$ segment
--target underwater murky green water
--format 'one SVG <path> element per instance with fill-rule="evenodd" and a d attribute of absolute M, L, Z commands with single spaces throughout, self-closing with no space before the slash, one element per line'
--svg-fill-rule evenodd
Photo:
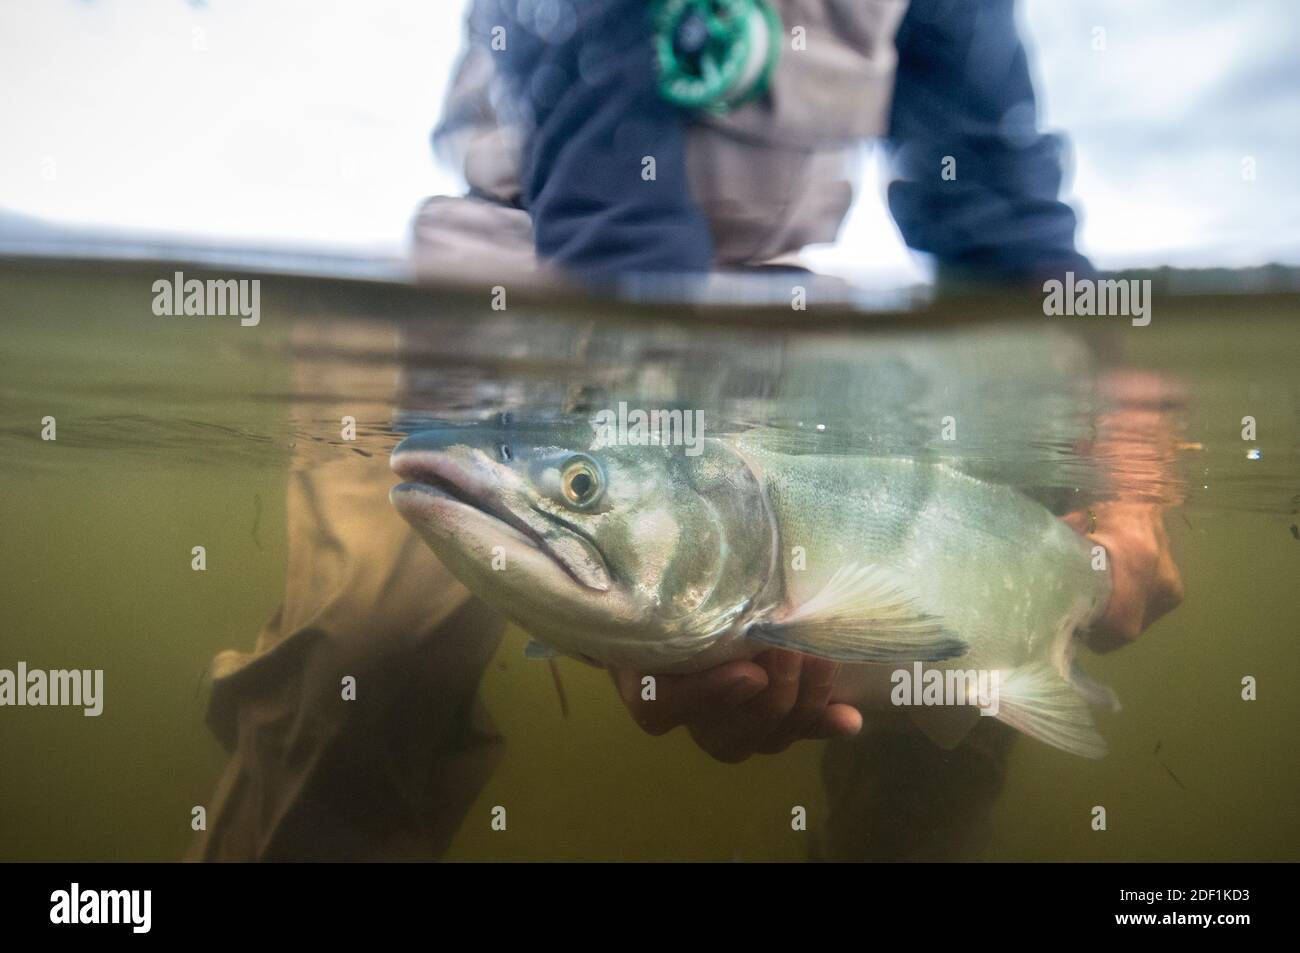
<path fill-rule="evenodd" d="M 1098 717 L 1111 754 L 1090 762 L 1020 737 L 1000 756 L 917 754 L 914 742 L 808 742 L 734 766 L 712 761 L 682 730 L 652 738 L 633 725 L 603 673 L 563 658 L 557 663 L 569 711 L 563 715 L 549 665 L 523 658 L 524 634 L 512 626 L 486 666 L 478 695 L 500 738 L 483 768 L 437 776 L 448 859 L 796 859 L 879 855 L 886 839 L 910 855 L 1029 860 L 1300 859 L 1300 824 L 1294 809 L 1300 724 L 1297 575 L 1300 564 L 1300 306 L 1285 297 L 1158 301 L 1151 326 L 1012 314 L 929 329 L 797 331 L 519 310 L 327 283 L 264 279 L 261 323 L 245 329 L 235 318 L 156 318 L 147 271 L 0 268 L 0 585 L 0 667 L 103 669 L 104 713 L 91 719 L 76 708 L 0 706 L 0 859 L 170 859 L 187 852 L 194 806 L 213 808 L 227 754 L 206 723 L 209 663 L 222 650 L 248 651 L 283 601 L 310 620 L 311 576 L 313 560 L 290 553 L 295 512 L 317 501 L 342 528 L 321 543 L 321 565 L 349 542 L 410 535 L 386 501 L 389 451 L 404 431 L 435 422 L 586 413 L 615 403 L 700 408 L 714 433 L 766 424 L 783 429 L 793 450 L 926 456 L 1020 488 L 1060 514 L 1112 498 L 1162 503 L 1185 602 L 1123 650 L 1082 661 L 1124 701 L 1121 713 Z M 421 717 L 385 721 L 383 745 L 460 751 L 438 725 Z M 369 622 L 400 616 L 382 579 L 348 608 L 361 645 Z M 448 684 L 472 697 L 478 669 L 468 663 Z M 268 691 L 299 678 L 291 664 L 271 673 Z M 279 802 L 259 776 L 255 813 Z M 791 830 L 791 806 L 807 808 L 808 830 Z M 1258 679 L 1258 700 L 1241 699 L 1244 676 Z M 1242 441 L 1242 417 L 1256 418 L 1257 440 Z M 495 806 L 510 812 L 505 832 L 490 825 Z M 337 767 L 349 800 L 360 780 Z M 44 417 L 54 417 L 57 440 L 41 440 Z M 206 569 L 192 569 L 192 547 L 205 547 Z M 1106 807 L 1107 830 L 1091 827 L 1097 805 Z M 343 439 L 343 417 L 356 418 L 356 440 Z"/>

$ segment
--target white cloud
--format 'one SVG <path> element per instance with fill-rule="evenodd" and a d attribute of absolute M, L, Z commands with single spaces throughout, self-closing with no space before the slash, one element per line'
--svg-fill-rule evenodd
<path fill-rule="evenodd" d="M 0 206 L 65 222 L 196 233 L 244 240 L 402 248 L 409 217 L 421 195 L 458 188 L 458 176 L 435 165 L 427 140 L 460 39 L 459 1 L 368 0 L 365 4 L 324 6 L 309 0 L 188 4 L 175 0 L 88 3 L 65 0 L 12 0 L 0 7 L 0 129 Z"/>

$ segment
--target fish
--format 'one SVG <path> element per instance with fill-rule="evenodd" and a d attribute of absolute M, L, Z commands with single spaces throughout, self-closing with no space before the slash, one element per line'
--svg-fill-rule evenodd
<path fill-rule="evenodd" d="M 389 463 L 401 482 L 389 494 L 395 508 L 466 588 L 531 634 L 529 657 L 563 656 L 652 676 L 695 672 L 777 647 L 839 662 L 833 699 L 866 708 L 902 702 L 927 736 L 950 748 L 986 713 L 1055 748 L 1086 757 L 1101 757 L 1107 748 L 1092 719 L 1090 705 L 1118 707 L 1112 692 L 1086 677 L 1074 660 L 1079 638 L 1109 601 L 1110 583 L 1087 542 L 1038 502 L 1011 486 L 981 480 L 939 460 L 788 448 L 773 431 L 758 428 L 703 436 L 693 456 L 674 446 L 611 444 L 598 438 L 589 419 L 531 422 L 514 420 L 436 427 L 408 434 L 394 449 Z M 952 685 L 987 672 L 978 705 L 900 699 L 902 682 L 932 672 Z"/>

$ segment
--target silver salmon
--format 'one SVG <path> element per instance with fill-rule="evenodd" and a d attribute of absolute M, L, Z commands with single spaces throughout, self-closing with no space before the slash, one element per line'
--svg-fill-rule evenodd
<path fill-rule="evenodd" d="M 415 432 L 395 447 L 390 465 L 403 481 L 390 495 L 398 510 L 466 587 L 533 635 L 532 655 L 555 653 L 650 675 L 693 672 L 775 646 L 841 662 L 834 698 L 865 707 L 891 702 L 913 706 L 918 723 L 940 744 L 954 745 L 984 712 L 1062 750 L 1095 758 L 1105 751 L 1088 703 L 1114 703 L 1108 691 L 1086 679 L 1074 663 L 1076 636 L 1102 611 L 1111 593 L 1108 573 L 1094 569 L 1088 544 L 1041 505 L 1013 488 L 978 479 L 940 463 L 907 458 L 787 452 L 767 430 L 700 438 L 695 454 L 664 445 L 605 445 L 586 421 L 528 425 L 474 425 Z"/>

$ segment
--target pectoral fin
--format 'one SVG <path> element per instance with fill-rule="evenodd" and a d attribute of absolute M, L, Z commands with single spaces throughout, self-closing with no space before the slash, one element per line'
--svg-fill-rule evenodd
<path fill-rule="evenodd" d="M 883 664 L 950 659 L 964 654 L 969 646 L 944 626 L 941 617 L 926 614 L 880 567 L 851 565 L 841 568 L 814 597 L 792 610 L 751 626 L 748 636 L 784 649 L 845 662 Z"/>

